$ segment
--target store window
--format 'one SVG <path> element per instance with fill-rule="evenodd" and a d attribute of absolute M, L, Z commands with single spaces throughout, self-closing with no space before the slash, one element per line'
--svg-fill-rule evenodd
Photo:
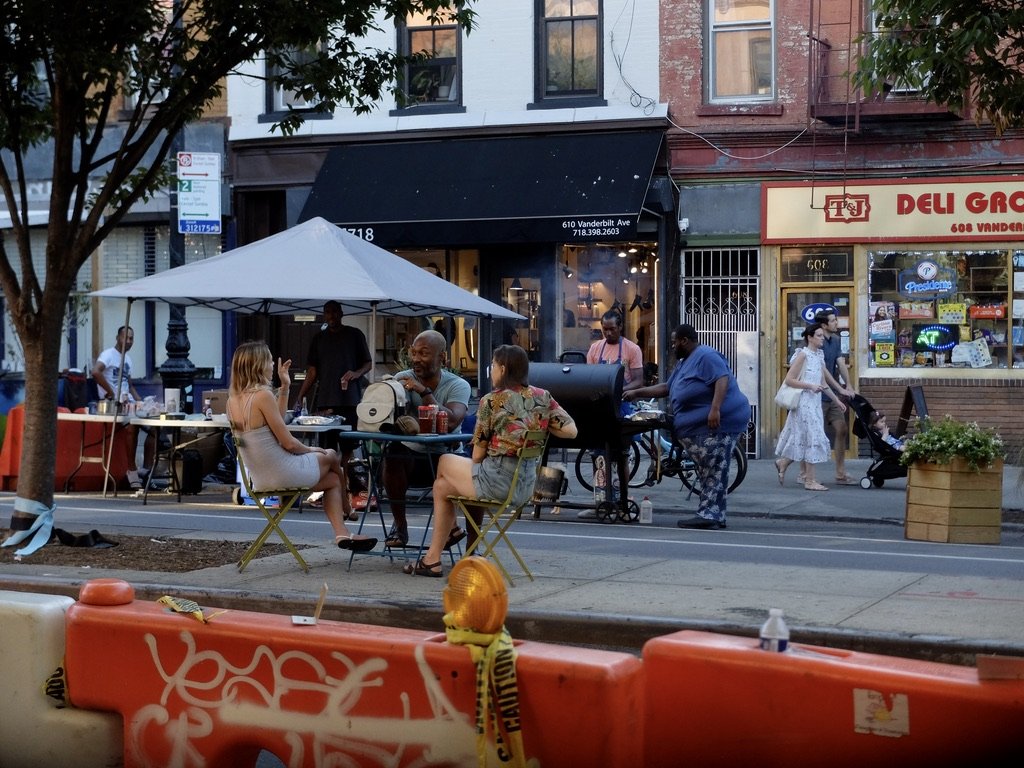
<path fill-rule="evenodd" d="M 400 50 L 403 55 L 419 55 L 419 59 L 405 66 L 402 81 L 405 98 L 405 107 L 419 107 L 424 105 L 455 106 L 460 102 L 460 41 L 459 28 L 454 18 L 449 14 L 442 14 L 442 23 L 432 24 L 425 12 L 411 13 L 399 30 L 399 40 Z"/>
<path fill-rule="evenodd" d="M 711 102 L 771 99 L 774 95 L 773 0 L 710 0 L 710 30 L 708 52 L 708 97 Z"/>
<path fill-rule="evenodd" d="M 1024 368 L 1024 250 L 951 251 L 869 251 L 869 299 L 868 310 L 869 366 L 877 368 Z"/>
<path fill-rule="evenodd" d="M 652 241 L 636 241 L 613 244 L 564 245 L 561 252 L 562 262 L 559 270 L 561 313 L 563 320 L 560 331 L 560 354 L 572 351 L 586 351 L 593 342 L 601 339 L 601 319 L 605 312 L 613 310 L 622 315 L 624 335 L 642 348 L 644 362 L 656 362 L 661 356 L 664 339 L 660 339 L 656 323 L 657 307 L 656 288 L 659 265 L 657 243 Z"/>
<path fill-rule="evenodd" d="M 538 98 L 542 100 L 601 96 L 601 0 L 537 0 L 540 43 L 537 48 L 540 91 Z"/>

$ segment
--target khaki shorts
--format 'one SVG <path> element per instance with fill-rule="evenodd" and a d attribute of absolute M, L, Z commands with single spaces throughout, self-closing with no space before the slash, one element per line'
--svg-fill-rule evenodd
<path fill-rule="evenodd" d="M 841 409 L 837 403 L 830 398 L 822 401 L 823 418 L 826 426 L 838 422 L 845 422 L 847 414 Z"/>

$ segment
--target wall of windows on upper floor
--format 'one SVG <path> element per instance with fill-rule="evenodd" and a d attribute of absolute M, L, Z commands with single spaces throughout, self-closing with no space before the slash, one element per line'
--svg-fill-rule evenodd
<path fill-rule="evenodd" d="M 453 24 L 432 25 L 421 15 L 413 15 L 398 23 L 380 18 L 379 28 L 365 38 L 365 47 L 424 53 L 423 59 L 406 67 L 398 81 L 399 96 L 382 100 L 370 114 L 357 116 L 348 108 L 340 108 L 331 116 L 313 115 L 302 131 L 327 134 L 349 131 L 391 131 L 408 128 L 480 126 L 483 113 L 503 124 L 559 122 L 577 119 L 624 119 L 664 114 L 659 92 L 659 4 L 626 0 L 478 0 L 476 27 L 468 34 Z M 311 108 L 294 92 L 274 87 L 274 70 L 262 59 L 250 63 L 229 80 L 228 92 L 232 140 L 267 137 L 270 125 L 289 109 Z M 560 114 L 564 110 L 601 110 L 595 114 Z"/>

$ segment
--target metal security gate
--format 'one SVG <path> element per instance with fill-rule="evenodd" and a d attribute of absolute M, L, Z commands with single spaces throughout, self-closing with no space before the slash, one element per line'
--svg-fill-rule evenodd
<path fill-rule="evenodd" d="M 690 324 L 697 330 L 701 340 L 724 354 L 735 372 L 740 387 L 751 403 L 750 425 L 742 446 L 748 456 L 756 458 L 759 454 L 759 334 L 759 301 L 760 291 L 759 268 L 760 249 L 756 248 L 683 249 L 680 292 L 681 322 Z"/>

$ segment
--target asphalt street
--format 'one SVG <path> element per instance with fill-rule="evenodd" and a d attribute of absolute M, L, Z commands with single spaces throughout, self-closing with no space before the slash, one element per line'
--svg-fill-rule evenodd
<path fill-rule="evenodd" d="M 1004 522 L 1000 545 L 939 544 L 904 540 L 905 479 L 887 481 L 882 489 L 834 485 L 825 493 L 806 491 L 792 479 L 780 487 L 771 460 L 751 461 L 746 480 L 730 497 L 728 530 L 680 530 L 674 522 L 695 509 L 696 503 L 674 478 L 632 493 L 637 501 L 649 494 L 655 509 L 653 526 L 578 520 L 573 500 L 583 506 L 591 498 L 572 480 L 562 509 L 543 507 L 538 520 L 528 515 L 514 526 L 514 539 L 536 579 L 517 578 L 510 590 L 509 630 L 523 638 L 637 649 L 647 638 L 685 627 L 753 635 L 771 607 L 782 607 L 797 641 L 969 663 L 974 652 L 1024 653 L 1024 544 L 1024 500 L 1016 467 L 1008 467 L 1004 479 Z M 75 595 L 84 579 L 113 575 L 134 583 L 141 598 L 173 592 L 208 605 L 290 614 L 309 612 L 324 581 L 331 591 L 324 616 L 368 623 L 440 629 L 442 580 L 409 577 L 401 572 L 403 557 L 381 557 L 379 552 L 354 558 L 330 545 L 329 528 L 320 511 L 308 508 L 289 517 L 284 529 L 297 541 L 314 547 L 305 552 L 312 571 L 304 574 L 289 553 L 257 559 L 240 575 L 233 564 L 189 573 L 131 572 L 32 565 L 32 558 L 0 568 L 0 589 L 21 589 Z M 57 525 L 79 532 L 95 528 L 114 538 L 119 534 L 251 540 L 263 525 L 257 509 L 232 504 L 228 488 L 209 486 L 197 496 L 151 495 L 147 505 L 134 496 L 58 495 Z M 411 512 L 411 539 L 422 537 L 426 509 Z M 363 525 L 374 536 L 391 521 L 372 512 Z M 9 517 L 14 494 L 0 494 L 0 516 Z M 851 473 L 862 473 L 868 462 L 848 461 Z M 818 474 L 828 484 L 828 464 Z"/>

